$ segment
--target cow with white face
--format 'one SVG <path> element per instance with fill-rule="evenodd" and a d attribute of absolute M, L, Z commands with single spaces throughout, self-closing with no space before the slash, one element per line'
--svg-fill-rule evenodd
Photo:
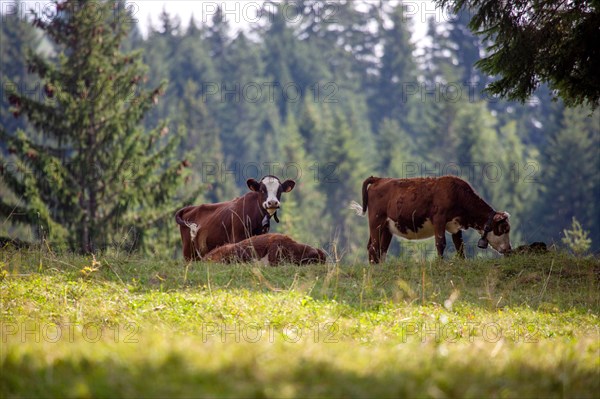
<path fill-rule="evenodd" d="M 248 179 L 247 184 L 250 190 L 261 194 L 262 207 L 272 216 L 274 216 L 276 221 L 278 221 L 276 214 L 277 211 L 280 207 L 281 194 L 289 192 L 295 187 L 295 182 L 292 180 L 287 180 L 281 183 L 280 179 L 272 175 L 267 175 L 260 180 L 260 183 L 254 179 Z"/>
<path fill-rule="evenodd" d="M 292 180 L 287 180 L 282 183 L 276 176 L 269 175 L 264 177 L 259 181 L 252 179 L 247 179 L 247 185 L 250 191 L 241 196 L 230 201 L 182 208 L 175 214 L 175 219 L 180 228 L 184 259 L 189 260 L 200 260 L 210 251 L 215 248 L 226 244 L 237 243 L 250 237 L 268 233 L 270 228 L 270 219 L 272 218 L 279 222 L 276 211 L 280 208 L 281 193 L 291 192 L 296 183 Z"/>

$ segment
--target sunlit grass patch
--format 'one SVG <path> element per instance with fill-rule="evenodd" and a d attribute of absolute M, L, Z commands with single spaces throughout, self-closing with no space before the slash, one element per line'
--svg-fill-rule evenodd
<path fill-rule="evenodd" d="M 316 396 L 362 397 L 416 396 L 435 397 L 564 397 L 594 397 L 600 387 L 599 260 L 554 254 L 529 257 L 517 256 L 504 259 L 452 260 L 420 263 L 393 259 L 382 265 L 346 264 L 269 267 L 254 265 L 224 265 L 141 258 L 61 256 L 27 252 L 4 258 L 1 286 L 2 341 L 0 389 L 5 397 L 44 396 L 54 397 L 209 396 L 299 397 Z"/>

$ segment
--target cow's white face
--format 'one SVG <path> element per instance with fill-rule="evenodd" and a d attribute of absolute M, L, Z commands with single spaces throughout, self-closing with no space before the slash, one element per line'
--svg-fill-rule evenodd
<path fill-rule="evenodd" d="M 506 212 L 499 212 L 493 217 L 492 230 L 487 234 L 486 238 L 493 249 L 503 254 L 510 252 L 512 248 L 511 247 L 509 234 L 510 232 L 509 216 L 511 216 Z"/>
<path fill-rule="evenodd" d="M 280 200 L 282 192 L 290 192 L 294 187 L 296 183 L 292 180 L 287 180 L 281 184 L 280 180 L 277 177 L 269 175 L 262 178 L 260 183 L 253 179 L 248 179 L 247 183 L 250 190 L 258 192 L 261 194 L 262 207 L 272 216 L 280 206 Z"/>
<path fill-rule="evenodd" d="M 267 197 L 263 203 L 263 207 L 272 215 L 280 206 L 281 189 L 281 185 L 280 180 L 276 178 L 271 176 L 267 176 L 260 181 L 265 185 Z"/>

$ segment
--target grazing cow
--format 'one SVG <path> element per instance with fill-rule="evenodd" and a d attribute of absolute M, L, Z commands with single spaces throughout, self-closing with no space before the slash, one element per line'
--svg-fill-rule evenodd
<path fill-rule="evenodd" d="M 299 243 L 288 236 L 281 234 L 275 234 L 271 233 L 252 237 L 237 243 L 224 245 L 216 248 L 209 252 L 203 259 L 208 261 L 225 263 L 248 262 L 259 260 L 264 262 L 269 265 L 274 266 L 283 263 L 303 264 L 322 263 L 326 262 L 326 255 L 324 251 L 305 244 Z"/>
<path fill-rule="evenodd" d="M 266 233 L 269 231 L 271 217 L 278 221 L 276 213 L 280 206 L 280 200 L 282 192 L 290 192 L 296 184 L 293 180 L 287 180 L 282 183 L 277 177 L 269 175 L 262 178 L 260 182 L 249 178 L 246 183 L 251 191 L 237 198 L 226 202 L 185 207 L 176 213 L 176 221 L 180 228 L 183 245 L 183 255 L 186 260 L 198 260 L 211 250 L 224 244 L 239 242 L 249 237 Z"/>
<path fill-rule="evenodd" d="M 481 248 L 486 248 L 488 243 L 497 251 L 504 254 L 511 250 L 509 235 L 510 228 L 508 212 L 497 212 L 481 198 L 467 182 L 455 176 L 445 176 L 437 178 L 409 178 L 405 179 L 381 178 L 371 176 L 363 182 L 362 193 L 363 205 L 353 202 L 350 206 L 360 215 L 365 215 L 368 209 L 370 236 L 368 243 L 369 260 L 373 263 L 379 263 L 385 255 L 393 235 L 412 240 L 424 239 L 434 236 L 438 254 L 442 258 L 446 244 L 445 231 L 450 232 L 459 256 L 464 257 L 464 247 L 461 230 L 472 228 L 478 231 L 482 236 L 477 245 Z"/>

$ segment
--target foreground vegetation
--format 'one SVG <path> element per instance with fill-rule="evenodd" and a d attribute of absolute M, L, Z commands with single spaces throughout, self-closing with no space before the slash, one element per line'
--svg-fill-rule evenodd
<path fill-rule="evenodd" d="M 482 260 L 418 262 L 395 259 L 378 266 L 337 264 L 273 268 L 251 265 L 221 265 L 110 255 L 95 258 L 9 250 L 2 249 L 0 391 L 2 397 L 326 397 L 595 397 L 600 389 L 600 261 L 595 258 L 574 258 L 562 254 Z"/>

